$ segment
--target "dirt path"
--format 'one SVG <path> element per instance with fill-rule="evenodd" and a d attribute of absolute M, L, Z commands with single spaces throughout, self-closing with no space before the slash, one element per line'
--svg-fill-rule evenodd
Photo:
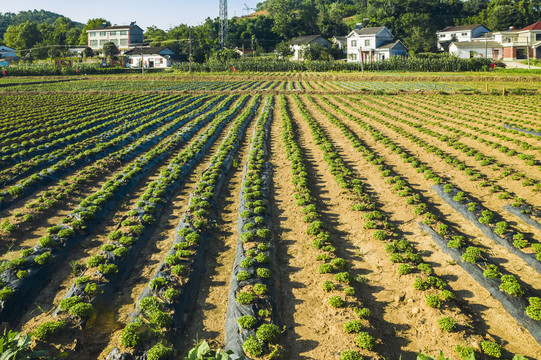
<path fill-rule="evenodd" d="M 541 349 L 526 331 L 517 325 L 515 320 L 505 312 L 500 303 L 493 299 L 484 288 L 480 287 L 461 267 L 449 263 L 450 258 L 439 250 L 430 237 L 419 230 L 415 221 L 409 227 L 399 226 L 406 238 L 419 250 L 425 251 L 425 258 L 435 269 L 437 274 L 448 282 L 459 299 L 459 304 L 468 320 L 462 325 L 466 326 L 472 325 L 477 333 L 484 334 L 485 332 L 497 338 L 509 341 L 509 349 L 514 349 L 518 353 L 541 355 Z M 475 235 L 475 239 L 486 249 L 493 258 L 500 259 L 501 265 L 520 275 L 526 282 L 539 278 L 538 274 L 524 265 L 521 260 L 507 253 L 505 249 L 497 247 L 483 237 L 479 231 L 460 217 L 455 211 L 436 197 L 433 192 L 422 188 L 430 185 L 422 175 L 418 174 L 409 167 L 404 165 L 397 159 L 387 155 L 388 151 L 379 143 L 375 144 L 370 135 L 362 131 L 353 123 L 345 121 L 350 128 L 378 154 L 384 157 L 394 170 L 402 175 L 412 184 L 417 184 L 424 195 L 428 197 L 431 204 L 435 204 L 448 221 L 460 225 L 460 229 L 466 234 Z M 411 345 L 425 346 L 435 353 L 439 347 L 447 354 L 453 354 L 452 345 L 461 344 L 461 338 L 433 338 L 433 331 L 441 332 L 434 323 L 430 324 L 430 317 L 426 317 L 433 309 L 428 308 L 424 316 L 428 329 L 424 330 L 419 324 L 409 327 L 410 332 L 405 334 L 406 338 L 413 339 Z M 396 197 L 385 183 L 372 183 L 378 180 L 379 175 L 375 172 L 368 170 L 364 172 L 368 181 L 379 194 L 378 198 L 383 204 L 383 209 L 394 209 L 392 219 L 406 216 L 400 223 L 408 225 L 407 214 L 412 214 L 409 219 L 413 218 L 412 210 L 404 209 L 403 201 L 397 203 L 388 201 Z M 331 130 L 322 120 L 321 124 L 327 129 L 336 143 L 346 143 L 346 139 L 336 130 Z M 410 297 L 409 292 L 419 293 L 412 289 L 412 280 L 402 284 L 407 293 L 406 298 Z M 475 341 L 479 337 L 469 335 L 463 339 L 471 342 Z M 409 313 L 413 308 L 407 304 L 401 313 Z M 364 159 L 355 160 L 353 152 L 351 162 L 363 163 Z M 415 303 L 425 305 L 422 298 Z M 539 285 L 539 281 L 533 280 L 533 286 Z M 526 349 L 523 344 L 532 344 Z M 415 351 L 415 347 L 406 347 Z M 382 286 L 387 289 L 388 285 Z"/>

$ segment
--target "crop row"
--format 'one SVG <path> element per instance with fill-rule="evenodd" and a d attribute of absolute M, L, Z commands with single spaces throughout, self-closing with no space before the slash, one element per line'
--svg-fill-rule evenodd
<path fill-rule="evenodd" d="M 269 96 L 266 100 L 266 105 L 254 128 L 248 160 L 244 167 L 244 176 L 239 198 L 237 227 L 239 236 L 236 248 L 236 254 L 231 277 L 225 326 L 225 348 L 238 356 L 248 355 L 257 357 L 278 352 L 275 342 L 280 330 L 277 325 L 279 317 L 277 312 L 276 299 L 277 291 L 274 276 L 275 272 L 273 236 L 270 227 L 270 218 L 269 189 L 271 177 L 267 140 L 273 115 L 273 98 Z"/>
<path fill-rule="evenodd" d="M 516 306 L 508 312 L 513 316 L 533 334 L 537 333 L 539 324 L 521 321 L 523 317 L 516 317 L 515 314 L 523 314 L 526 310 L 526 304 L 524 299 L 516 301 L 509 300 L 519 296 L 523 296 L 527 292 L 531 295 L 531 290 L 525 289 L 513 275 L 506 274 L 491 261 L 487 254 L 483 254 L 478 247 L 473 246 L 467 237 L 451 225 L 439 219 L 437 215 L 427 211 L 428 207 L 419 194 L 407 186 L 407 181 L 399 176 L 393 176 L 392 171 L 385 166 L 383 162 L 378 160 L 374 153 L 367 148 L 351 130 L 337 118 L 327 113 L 329 121 L 339 127 L 344 134 L 363 155 L 372 165 L 377 166 L 383 177 L 387 178 L 388 183 L 394 184 L 394 188 L 398 195 L 406 198 L 406 204 L 412 205 L 417 202 L 413 210 L 415 214 L 424 214 L 424 228 L 430 227 L 431 233 L 435 233 L 444 238 L 446 247 L 455 249 L 461 256 L 460 261 L 473 264 L 484 272 L 485 277 L 493 277 L 495 282 L 499 282 L 500 289 L 506 293 L 506 298 Z M 374 140 L 390 148 L 394 153 L 403 154 L 404 150 L 395 144 L 381 133 L 374 129 L 357 117 L 353 116 L 327 101 L 327 105 L 339 112 L 350 120 L 357 123 L 371 134 Z M 414 286 L 417 290 L 425 289 L 434 281 L 440 287 L 442 283 L 433 280 L 427 282 L 417 277 Z M 414 159 L 410 160 L 410 164 L 419 171 L 428 171 L 427 166 Z M 429 178 L 436 183 L 440 183 L 442 179 L 432 174 Z M 408 273 L 412 271 L 401 265 L 398 271 Z M 403 263 L 404 258 L 396 257 L 393 262 Z M 531 300 L 535 302 L 535 296 Z M 485 286 L 481 281 L 480 285 Z M 447 286 L 444 283 L 443 288 Z"/>
<path fill-rule="evenodd" d="M 150 133 L 161 127 L 169 125 L 170 120 L 182 115 L 187 110 L 181 107 L 190 103 L 198 98 L 188 98 L 186 101 L 179 104 L 175 104 L 173 109 L 168 108 L 142 117 L 135 122 L 131 123 L 127 130 L 122 127 L 117 130 L 117 136 L 107 141 L 97 144 L 94 148 L 90 149 L 85 148 L 81 142 L 75 145 L 80 150 L 77 152 L 68 152 L 66 157 L 60 160 L 51 155 L 50 162 L 56 162 L 52 167 L 35 174 L 8 188 L 0 199 L 0 208 L 4 208 L 14 201 L 26 195 L 34 187 L 48 183 L 88 163 L 104 158 L 113 152 L 124 148 L 137 141 L 140 137 Z M 35 166 L 38 167 L 44 167 L 46 163 Z"/>
<path fill-rule="evenodd" d="M 84 199 L 74 211 L 58 225 L 53 226 L 47 230 L 49 235 L 43 236 L 33 248 L 23 250 L 20 257 L 10 262 L 7 269 L 1 274 L 3 301 L 0 317 L 5 321 L 11 321 L 20 315 L 27 302 L 32 300 L 31 294 L 38 292 L 52 276 L 55 268 L 65 257 L 70 250 L 86 237 L 93 227 L 102 220 L 129 191 L 145 176 L 173 151 L 180 146 L 195 133 L 195 128 L 191 125 L 186 139 L 182 131 L 177 133 L 163 141 L 157 146 L 140 156 L 126 167 L 112 179 L 105 182 L 100 190 Z M 209 119 L 216 116 L 232 103 L 233 96 L 224 101 L 214 109 L 212 113 L 203 119 Z M 195 110 L 182 118 L 182 124 L 188 123 L 200 114 Z M 141 228 L 134 227 L 134 231 Z"/>
<path fill-rule="evenodd" d="M 218 208 L 217 200 L 234 160 L 247 126 L 253 119 L 259 106 L 261 96 L 255 96 L 247 109 L 235 119 L 229 132 L 196 185 L 194 191 L 190 197 L 189 204 L 176 229 L 175 237 L 172 246 L 138 299 L 132 319 L 121 332 L 121 347 L 133 349 L 135 357 L 145 353 L 148 358 L 153 352 L 162 352 L 173 353 L 172 349 L 167 347 L 168 342 L 174 342 L 174 336 L 179 336 L 192 310 L 203 273 L 203 265 L 202 258 L 213 237 L 213 225 Z M 110 359 L 124 359 L 129 356 L 127 352 L 121 353 L 118 348 L 109 354 Z M 177 334 L 172 333 L 172 329 L 178 329 Z"/>

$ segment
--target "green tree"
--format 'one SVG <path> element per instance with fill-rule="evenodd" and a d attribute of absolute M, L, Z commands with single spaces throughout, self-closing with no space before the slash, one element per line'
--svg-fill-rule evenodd
<path fill-rule="evenodd" d="M 279 56 L 283 58 L 288 58 L 289 56 L 293 55 L 293 52 L 289 44 L 290 43 L 286 41 L 282 41 L 276 45 L 276 51 Z"/>
<path fill-rule="evenodd" d="M 525 25 L 524 19 L 524 15 L 516 6 L 512 5 L 499 5 L 494 7 L 488 16 L 488 25 L 491 30 L 496 31 L 500 31 L 507 30 L 511 26 L 515 26 L 515 28 L 520 28 Z"/>
<path fill-rule="evenodd" d="M 120 52 L 118 48 L 115 43 L 111 42 L 108 42 L 103 45 L 103 52 L 106 57 L 108 57 L 112 58 L 117 56 Z"/>
<path fill-rule="evenodd" d="M 95 18 L 88 20 L 88 21 L 84 26 L 80 34 L 79 39 L 79 43 L 80 45 L 84 45 L 88 44 L 88 38 L 87 31 L 93 29 L 97 28 L 105 24 L 105 26 L 111 26 L 111 23 L 107 20 L 103 18 Z"/>
<path fill-rule="evenodd" d="M 272 31 L 283 39 L 291 39 L 297 32 L 296 26 L 298 19 L 296 14 L 297 6 L 297 2 L 294 0 L 267 0 L 266 7 L 274 21 Z"/>
<path fill-rule="evenodd" d="M 42 35 L 38 28 L 37 23 L 33 22 L 27 22 L 20 25 L 12 25 L 8 27 L 4 36 L 4 40 L 7 46 L 14 48 L 18 50 L 29 49 L 42 40 Z"/>
<path fill-rule="evenodd" d="M 83 56 L 87 58 L 93 57 L 95 56 L 94 52 L 91 47 L 86 47 L 83 51 Z"/>

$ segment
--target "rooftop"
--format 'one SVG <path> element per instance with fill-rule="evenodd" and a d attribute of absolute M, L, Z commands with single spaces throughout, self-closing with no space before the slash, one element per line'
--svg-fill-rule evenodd
<path fill-rule="evenodd" d="M 321 38 L 325 39 L 320 35 L 310 35 L 306 36 L 301 36 L 293 39 L 290 43 L 292 45 L 297 45 L 306 44 L 311 42 L 321 37 Z"/>
<path fill-rule="evenodd" d="M 452 32 L 456 31 L 473 30 L 479 27 L 484 26 L 480 24 L 475 24 L 471 25 L 467 25 L 453 26 L 448 26 L 438 32 Z"/>
<path fill-rule="evenodd" d="M 352 30 L 359 35 L 375 35 L 385 28 L 386 27 L 382 26 L 380 27 L 371 27 L 358 29 Z"/>
<path fill-rule="evenodd" d="M 534 30 L 541 30 L 541 21 L 534 23 L 524 28 L 519 30 L 519 31 Z"/>

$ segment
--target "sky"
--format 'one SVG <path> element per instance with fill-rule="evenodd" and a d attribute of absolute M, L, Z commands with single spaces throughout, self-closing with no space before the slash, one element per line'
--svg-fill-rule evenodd
<path fill-rule="evenodd" d="M 17 12 L 37 9 L 51 11 L 67 17 L 74 21 L 84 23 L 93 18 L 105 18 L 113 24 L 126 25 L 134 21 L 144 30 L 151 25 L 166 30 L 179 24 L 198 25 L 204 22 L 207 17 L 214 18 L 218 17 L 219 11 L 219 0 L 161 0 L 155 1 L 131 0 L 127 1 L 109 0 L 94 0 L 90 1 L 72 0 L 0 0 L 0 12 Z M 228 0 L 228 17 L 246 15 L 245 4 L 251 8 L 255 8 L 258 2 L 263 0 Z"/>

